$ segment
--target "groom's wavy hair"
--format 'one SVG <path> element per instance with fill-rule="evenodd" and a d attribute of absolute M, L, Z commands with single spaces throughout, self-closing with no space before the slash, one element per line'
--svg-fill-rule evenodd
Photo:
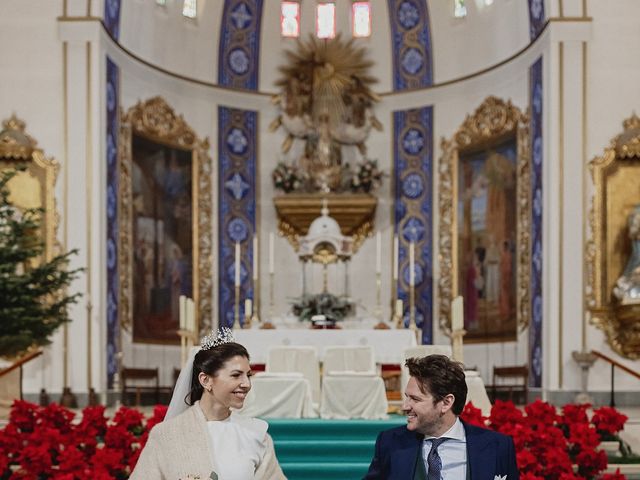
<path fill-rule="evenodd" d="M 434 354 L 423 357 L 408 358 L 405 364 L 409 371 L 410 376 L 415 378 L 422 393 L 429 394 L 433 397 L 434 404 L 442 400 L 449 394 L 454 395 L 454 401 L 452 410 L 455 415 L 460 415 L 462 412 L 466 403 L 467 392 L 467 388 L 464 369 L 461 363 L 454 361 L 443 355 Z"/>
<path fill-rule="evenodd" d="M 201 372 L 214 377 L 218 372 L 224 366 L 225 362 L 236 356 L 240 356 L 250 360 L 249 354 L 245 347 L 237 343 L 229 342 L 207 349 L 202 349 L 195 355 L 191 381 L 191 389 L 184 401 L 191 406 L 202 397 L 205 388 L 201 385 L 198 377 Z"/>

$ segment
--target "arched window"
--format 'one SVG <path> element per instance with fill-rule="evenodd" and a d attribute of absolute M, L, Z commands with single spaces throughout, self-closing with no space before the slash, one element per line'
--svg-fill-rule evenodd
<path fill-rule="evenodd" d="M 334 38 L 336 33 L 335 3 L 331 2 L 317 4 L 316 25 L 316 34 L 318 38 Z"/>
<path fill-rule="evenodd" d="M 183 16 L 194 19 L 197 17 L 197 0 L 184 0 L 182 12 Z"/>
<path fill-rule="evenodd" d="M 300 3 L 296 1 L 283 1 L 281 4 L 281 35 L 284 37 L 299 37 L 300 33 Z"/>
<path fill-rule="evenodd" d="M 371 1 L 355 1 L 352 5 L 352 36 L 358 38 L 367 37 L 371 36 Z"/>
<path fill-rule="evenodd" d="M 457 18 L 461 18 L 466 17 L 467 13 L 467 9 L 465 4 L 465 0 L 454 0 L 454 16 Z"/>

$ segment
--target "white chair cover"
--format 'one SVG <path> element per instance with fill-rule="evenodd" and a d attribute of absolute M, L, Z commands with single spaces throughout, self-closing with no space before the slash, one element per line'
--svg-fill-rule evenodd
<path fill-rule="evenodd" d="M 310 418 L 318 416 L 312 405 L 311 390 L 308 380 L 300 373 L 272 373 L 261 372 L 252 377 L 252 387 L 245 401 L 244 407 L 238 411 L 246 416 L 266 418 Z"/>
<path fill-rule="evenodd" d="M 319 405 L 320 399 L 320 374 L 317 349 L 313 346 L 277 346 L 269 349 L 268 358 L 266 366 L 266 372 L 271 373 L 284 373 L 295 372 L 300 373 L 309 381 L 313 402 Z"/>
<path fill-rule="evenodd" d="M 376 374 L 373 350 L 370 346 L 334 346 L 325 348 L 323 367 L 323 373 L 342 372 L 366 372 Z"/>
<path fill-rule="evenodd" d="M 372 347 L 346 346 L 326 347 L 323 368 L 322 393 L 320 412 L 321 418 L 329 418 L 346 419 L 350 418 L 381 419 L 387 418 L 388 404 L 383 380 L 376 372 Z"/>

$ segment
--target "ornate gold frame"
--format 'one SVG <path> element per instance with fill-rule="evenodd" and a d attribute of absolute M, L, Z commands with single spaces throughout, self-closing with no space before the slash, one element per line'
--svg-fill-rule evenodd
<path fill-rule="evenodd" d="M 45 252 L 45 260 L 50 260 L 61 251 L 61 246 L 57 238 L 60 216 L 56 208 L 55 185 L 60 168 L 59 164 L 53 157 L 46 157 L 43 151 L 37 147 L 37 141 L 26 133 L 26 124 L 13 114 L 9 119 L 3 121 L 3 129 L 0 133 L 0 169 L 11 168 L 21 164 L 26 166 L 26 171 L 20 172 L 11 180 L 10 185 L 14 184 L 15 188 L 11 190 L 12 199 L 19 208 L 43 208 L 42 225 Z"/>
<path fill-rule="evenodd" d="M 210 328 L 212 324 L 212 302 L 213 286 L 212 265 L 213 255 L 212 220 L 213 216 L 212 193 L 212 161 L 208 153 L 209 145 L 208 139 L 200 140 L 181 115 L 177 115 L 162 97 L 154 97 L 144 102 L 140 101 L 122 116 L 119 149 L 119 227 L 120 231 L 119 248 L 120 308 L 119 313 L 121 325 L 128 330 L 132 327 L 132 216 L 133 212 L 131 183 L 132 179 L 132 133 L 170 147 L 191 151 L 193 162 L 193 205 L 194 219 L 193 244 L 193 268 L 194 301 L 196 305 L 196 323 L 200 332 Z"/>
<path fill-rule="evenodd" d="M 447 335 L 451 335 L 450 314 L 451 301 L 459 292 L 457 276 L 458 267 L 457 214 L 458 193 L 457 189 L 458 167 L 460 154 L 484 149 L 500 143 L 512 136 L 516 135 L 518 156 L 517 163 L 517 196 L 518 200 L 517 213 L 517 321 L 521 330 L 528 326 L 530 315 L 530 286 L 529 282 L 531 250 L 530 241 L 531 210 L 530 205 L 530 151 L 529 118 L 510 102 L 489 95 L 472 115 L 468 115 L 451 140 L 441 139 L 442 156 L 439 165 L 439 259 L 440 276 L 438 284 L 439 304 L 439 315 L 438 322 L 442 331 Z"/>
<path fill-rule="evenodd" d="M 623 122 L 624 132 L 612 139 L 609 148 L 605 149 L 603 155 L 593 159 L 589 165 L 594 187 L 594 191 L 589 218 L 590 237 L 586 249 L 587 282 L 585 295 L 590 316 L 590 322 L 605 332 L 608 342 L 612 349 L 622 356 L 631 359 L 640 359 L 640 325 L 637 320 L 640 310 L 638 304 L 622 306 L 612 297 L 612 288 L 624 269 L 626 261 L 624 244 L 627 230 L 627 218 L 631 207 L 640 203 L 640 190 L 637 185 L 640 180 L 640 118 L 634 114 Z"/>

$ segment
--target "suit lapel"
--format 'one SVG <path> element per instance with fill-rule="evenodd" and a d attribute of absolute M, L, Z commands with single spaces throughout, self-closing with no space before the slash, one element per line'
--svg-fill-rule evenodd
<path fill-rule="evenodd" d="M 488 448 L 493 442 L 487 440 L 486 435 L 483 435 L 483 430 L 472 425 L 468 425 L 463 422 L 466 437 L 467 447 L 468 469 L 469 474 L 468 477 L 472 480 L 483 480 L 494 476 L 496 461 L 496 448 Z"/>
<path fill-rule="evenodd" d="M 391 460 L 391 466 L 390 471 L 392 475 L 388 480 L 400 480 L 413 479 L 416 472 L 416 468 L 417 456 L 419 455 L 422 438 L 414 433 L 405 430 L 404 434 L 400 434 L 397 442 L 398 448 L 392 453 Z"/>

